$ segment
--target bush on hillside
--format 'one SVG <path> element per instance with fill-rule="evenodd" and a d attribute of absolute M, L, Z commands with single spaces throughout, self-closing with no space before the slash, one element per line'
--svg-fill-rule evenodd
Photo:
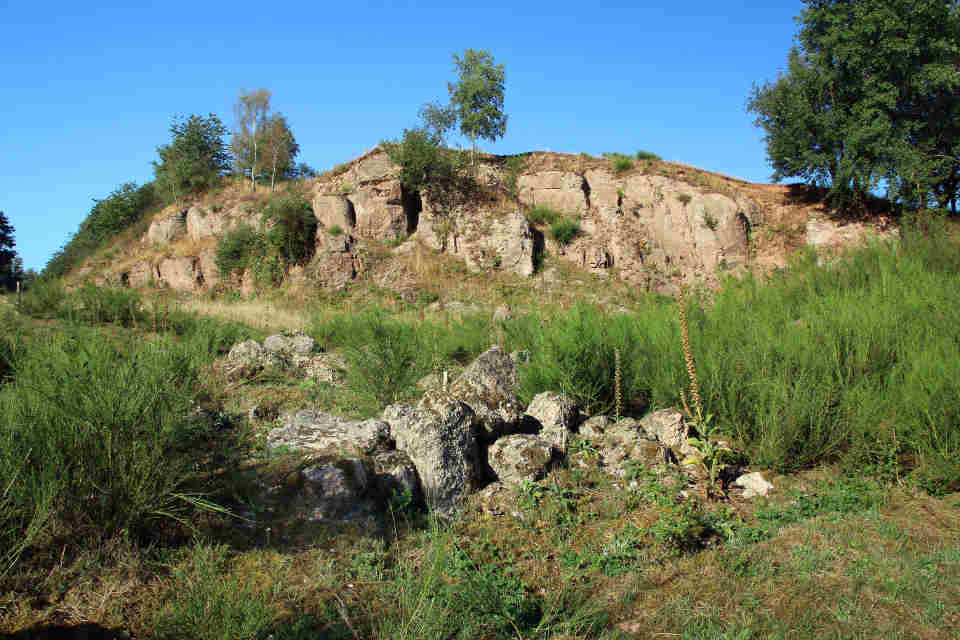
<path fill-rule="evenodd" d="M 569 245 L 576 237 L 580 233 L 581 229 L 579 220 L 570 218 L 564 218 L 551 223 L 551 233 L 556 241 L 562 245 Z"/>
<path fill-rule="evenodd" d="M 247 224 L 242 224 L 222 235 L 218 241 L 216 250 L 215 261 L 220 277 L 226 279 L 246 269 L 255 256 L 263 252 L 264 244 L 264 239 L 253 227 Z"/>

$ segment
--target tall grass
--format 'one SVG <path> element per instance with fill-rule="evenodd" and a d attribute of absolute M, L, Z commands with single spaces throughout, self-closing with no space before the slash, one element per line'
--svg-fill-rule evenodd
<path fill-rule="evenodd" d="M 204 396 L 198 379 L 200 368 L 224 342 L 224 333 L 205 326 L 183 339 L 161 337 L 145 343 L 133 337 L 111 337 L 80 326 L 25 334 L 2 353 L 8 372 L 5 384 L 0 384 L 0 527 L 1 572 L 10 568 L 23 551 L 69 532 L 72 548 L 125 532 L 135 538 L 153 538 L 166 520 L 186 522 L 196 508 L 216 508 L 203 498 L 212 471 L 244 452 L 244 434 L 220 431 L 216 417 L 197 409 Z"/>

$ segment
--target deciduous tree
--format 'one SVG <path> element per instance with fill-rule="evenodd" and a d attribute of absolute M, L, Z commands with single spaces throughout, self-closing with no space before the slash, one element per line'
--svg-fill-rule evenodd
<path fill-rule="evenodd" d="M 855 209 L 881 181 L 887 182 L 890 198 L 910 207 L 950 206 L 955 210 L 960 182 L 960 6 L 953 0 L 805 0 L 806 8 L 798 19 L 801 26 L 796 45 L 790 52 L 787 70 L 775 82 L 753 87 L 747 109 L 757 115 L 756 124 L 765 130 L 768 156 L 774 169 L 774 178 L 797 177 L 827 187 L 834 205 Z"/>
<path fill-rule="evenodd" d="M 252 190 L 256 191 L 256 178 L 262 166 L 261 162 L 263 153 L 262 140 L 267 124 L 270 107 L 271 92 L 265 88 L 249 92 L 242 90 L 234 107 L 236 121 L 231 146 L 237 171 L 242 175 L 249 171 Z"/>
<path fill-rule="evenodd" d="M 460 77 L 456 83 L 448 83 L 448 88 L 452 110 L 460 124 L 461 133 L 470 138 L 475 164 L 477 151 L 476 140 L 478 136 L 492 142 L 504 135 L 506 130 L 507 117 L 504 113 L 505 71 L 503 65 L 495 65 L 492 57 L 487 51 L 467 49 L 461 57 L 454 54 L 455 69 Z M 435 111 L 431 108 L 425 115 L 428 122 L 430 117 L 435 117 L 436 121 L 443 122 L 447 115 L 442 108 Z"/>
<path fill-rule="evenodd" d="M 273 114 L 268 118 L 264 128 L 263 142 L 264 158 L 264 166 L 270 171 L 271 183 L 271 191 L 275 189 L 275 184 L 277 176 L 286 177 L 292 175 L 296 169 L 293 162 L 299 151 L 299 147 L 288 125 L 285 117 L 279 114 Z"/>
<path fill-rule="evenodd" d="M 187 194 L 215 186 L 221 175 L 229 169 L 229 155 L 222 137 L 228 132 L 217 116 L 211 113 L 206 119 L 194 114 L 187 118 L 175 117 L 170 128 L 173 139 L 170 143 L 157 148 L 161 162 L 153 162 L 158 192 L 164 195 L 168 201 L 182 201 Z"/>

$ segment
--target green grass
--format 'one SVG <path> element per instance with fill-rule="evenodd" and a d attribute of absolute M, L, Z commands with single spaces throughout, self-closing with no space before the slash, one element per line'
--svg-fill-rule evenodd
<path fill-rule="evenodd" d="M 615 152 L 603 153 L 603 157 L 609 160 L 615 173 L 621 173 L 629 170 L 633 168 L 635 163 L 632 157 L 625 154 Z"/>
<path fill-rule="evenodd" d="M 581 232 L 581 227 L 578 219 L 568 218 L 563 218 L 552 223 L 550 228 L 551 234 L 557 242 L 563 245 L 569 245 Z"/>
<path fill-rule="evenodd" d="M 544 206 L 538 206 L 526 212 L 527 220 L 533 224 L 552 224 L 563 218 L 562 214 L 554 210 Z"/>

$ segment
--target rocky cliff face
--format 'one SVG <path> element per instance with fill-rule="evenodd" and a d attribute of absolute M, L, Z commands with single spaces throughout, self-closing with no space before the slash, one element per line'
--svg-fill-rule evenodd
<path fill-rule="evenodd" d="M 671 291 L 681 282 L 715 280 L 721 272 L 744 268 L 776 242 L 770 233 L 758 235 L 757 230 L 792 230 L 819 247 L 852 242 L 862 237 L 871 225 L 840 229 L 808 205 L 790 204 L 786 188 L 756 185 L 672 163 L 640 162 L 633 169 L 616 173 L 605 159 L 549 153 L 528 154 L 524 169 L 509 174 L 503 158 L 485 157 L 477 171 L 471 193 L 455 199 L 433 200 L 429 193 L 411 192 L 400 184 L 398 170 L 382 150 L 376 149 L 304 185 L 318 222 L 315 254 L 310 264 L 294 268 L 289 278 L 325 288 L 343 288 L 363 270 L 363 248 L 377 242 L 414 243 L 457 257 L 472 271 L 499 270 L 530 277 L 544 251 L 595 275 L 616 277 L 648 289 Z M 248 195 L 229 205 L 196 205 L 166 212 L 152 222 L 141 244 L 164 255 L 110 267 L 108 279 L 135 287 L 152 283 L 190 292 L 216 286 L 221 282 L 214 262 L 216 237 L 242 223 L 259 224 Z M 535 207 L 548 207 L 563 216 L 579 220 L 581 231 L 568 245 L 557 243 L 545 226 L 531 225 L 524 213 Z M 805 243 L 794 238 L 772 262 L 784 261 L 786 250 Z M 252 290 L 252 280 L 248 274 L 237 281 L 243 290 Z"/>

